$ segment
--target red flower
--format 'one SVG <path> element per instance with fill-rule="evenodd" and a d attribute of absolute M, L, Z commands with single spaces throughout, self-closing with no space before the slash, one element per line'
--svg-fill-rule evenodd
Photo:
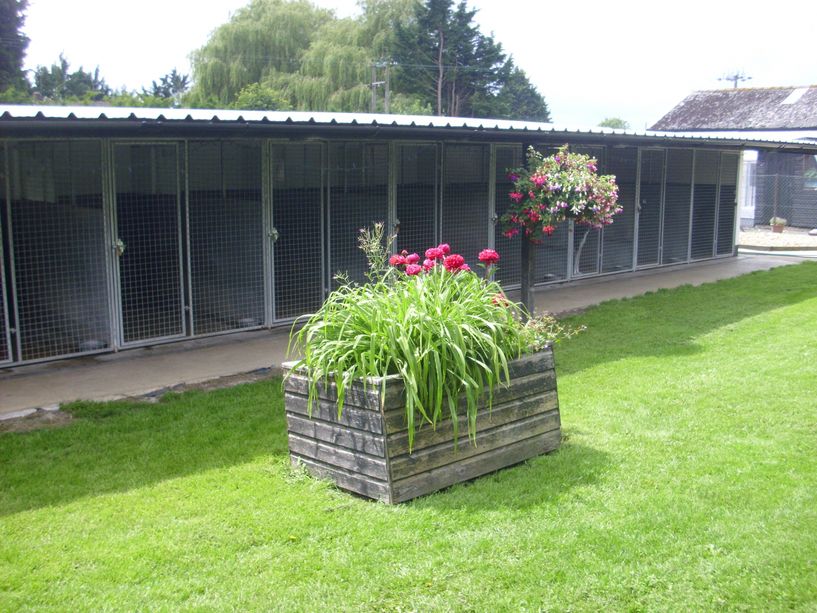
<path fill-rule="evenodd" d="M 484 249 L 479 253 L 478 257 L 479 261 L 486 265 L 491 265 L 496 263 L 500 258 L 499 254 L 495 250 L 489 249 Z"/>
<path fill-rule="evenodd" d="M 402 255 L 396 254 L 391 256 L 389 260 L 389 264 L 393 266 L 402 266 L 406 264 L 406 258 Z"/>
<path fill-rule="evenodd" d="M 510 199 L 517 203 L 519 203 L 523 198 L 524 197 L 522 193 L 515 191 L 514 192 L 510 192 L 509 195 Z"/>
<path fill-rule="evenodd" d="M 410 276 L 418 275 L 423 269 L 422 267 L 416 264 L 410 264 L 406 266 L 405 273 Z"/>
<path fill-rule="evenodd" d="M 545 227 L 544 225 L 543 231 L 547 236 L 551 236 L 555 230 L 555 227 L 554 227 L 550 225 L 546 225 Z"/>
<path fill-rule="evenodd" d="M 433 247 L 426 250 L 425 255 L 426 259 L 435 260 L 443 258 L 444 252 L 438 247 Z"/>
<path fill-rule="evenodd" d="M 407 264 L 411 265 L 416 264 L 420 261 L 420 257 L 419 255 L 415 253 L 410 253 L 412 254 L 407 255 L 405 259 Z"/>
<path fill-rule="evenodd" d="M 449 255 L 451 250 L 449 244 L 445 243 L 441 243 L 443 244 L 439 244 L 437 248 L 442 251 L 443 255 Z"/>
<path fill-rule="evenodd" d="M 450 272 L 455 272 L 461 269 L 465 263 L 464 259 L 461 255 L 457 254 L 452 254 L 445 258 L 444 263 L 445 268 Z"/>

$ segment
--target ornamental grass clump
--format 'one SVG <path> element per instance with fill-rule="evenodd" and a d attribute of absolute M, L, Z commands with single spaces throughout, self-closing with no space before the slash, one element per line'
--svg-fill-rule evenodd
<path fill-rule="evenodd" d="M 456 442 L 459 438 L 457 413 L 461 396 L 465 398 L 469 437 L 475 441 L 478 406 L 484 402 L 490 411 L 494 387 L 509 380 L 508 362 L 519 357 L 525 348 L 526 335 L 519 321 L 519 308 L 506 300 L 498 284 L 490 280 L 492 269 L 499 257 L 495 252 L 481 254 L 481 262 L 486 269 L 485 278 L 472 272 L 462 256 L 452 253 L 448 245 L 444 244 L 426 250 L 424 261 L 416 254 L 397 254 L 390 259 L 391 267 L 378 279 L 362 285 L 347 282 L 332 292 L 320 310 L 309 318 L 295 338 L 303 351 L 303 358 L 292 369 L 305 369 L 310 378 L 309 401 L 310 411 L 317 396 L 319 383 L 336 385 L 338 415 L 342 413 L 346 391 L 354 381 L 396 374 L 402 378 L 406 391 L 406 419 L 411 449 L 416 428 L 423 422 L 435 427 L 442 420 L 450 416 Z"/>

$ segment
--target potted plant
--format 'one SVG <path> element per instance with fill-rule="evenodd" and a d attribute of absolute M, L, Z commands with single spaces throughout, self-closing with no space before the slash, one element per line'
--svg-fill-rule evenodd
<path fill-rule="evenodd" d="M 769 224 L 773 232 L 778 233 L 783 233 L 784 228 L 787 224 L 787 219 L 775 216 L 770 219 Z"/>
<path fill-rule="evenodd" d="M 541 243 L 552 235 L 561 222 L 571 221 L 578 227 L 585 228 L 573 258 L 574 264 L 573 275 L 580 274 L 581 253 L 591 231 L 597 231 L 613 222 L 613 217 L 623 210 L 618 203 L 618 188 L 614 175 L 598 175 L 597 159 L 587 155 L 571 152 L 568 145 L 564 145 L 552 156 L 544 156 L 531 146 L 528 151 L 527 167 L 510 170 L 508 177 L 515 187 L 508 195 L 510 202 L 501 220 L 504 237 L 511 238 L 518 235 L 522 238 L 521 258 L 522 262 L 521 288 L 522 302 L 528 312 L 533 313 L 533 290 L 536 252 L 531 246 Z"/>
<path fill-rule="evenodd" d="M 446 244 L 429 248 L 424 255 L 402 253 L 387 258 L 380 224 L 372 231 L 364 231 L 361 242 L 370 260 L 369 284 L 343 283 L 292 338 L 304 355 L 301 360 L 285 364 L 285 401 L 291 459 L 313 474 L 331 479 L 342 488 L 390 503 L 401 502 L 557 449 L 560 442 L 560 420 L 551 340 L 560 330 L 544 318 L 521 324 L 520 308 L 506 299 L 501 289 L 491 278 L 500 254 L 486 249 L 479 255 L 486 274 L 478 275 Z"/>

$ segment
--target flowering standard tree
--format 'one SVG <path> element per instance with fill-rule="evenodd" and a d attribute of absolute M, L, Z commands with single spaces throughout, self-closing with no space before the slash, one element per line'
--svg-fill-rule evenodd
<path fill-rule="evenodd" d="M 613 175 L 597 175 L 597 159 L 587 155 L 570 152 L 568 145 L 563 145 L 554 155 L 546 157 L 529 147 L 527 167 L 511 171 L 509 176 L 515 187 L 509 194 L 511 203 L 501 220 L 504 237 L 511 238 L 518 235 L 522 237 L 522 273 L 521 277 L 522 303 L 529 314 L 533 314 L 532 286 L 534 282 L 535 260 L 535 250 L 530 249 L 530 244 L 540 244 L 552 235 L 559 223 L 568 220 L 587 228 L 573 260 L 578 262 L 580 253 L 590 231 L 599 229 L 613 222 L 613 217 L 622 210 L 618 203 L 618 189 Z"/>

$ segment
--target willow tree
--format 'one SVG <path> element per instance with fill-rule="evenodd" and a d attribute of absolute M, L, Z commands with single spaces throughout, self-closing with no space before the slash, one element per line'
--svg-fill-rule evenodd
<path fill-rule="evenodd" d="M 271 75 L 266 82 L 272 89 L 277 89 L 292 102 L 294 108 L 300 110 L 347 111 L 361 111 L 369 109 L 370 91 L 370 67 L 372 63 L 371 50 L 362 43 L 362 27 L 359 21 L 348 19 L 329 21 L 321 28 L 317 38 L 304 53 L 297 71 L 288 73 L 282 72 Z"/>
<path fill-rule="evenodd" d="M 204 100 L 226 106 L 230 105 L 244 88 L 253 83 L 263 82 L 280 73 L 290 73 L 298 70 L 304 55 L 318 35 L 322 25 L 334 18 L 331 11 L 320 9 L 305 0 L 253 0 L 248 6 L 236 12 L 229 22 L 216 29 L 206 44 L 192 54 L 194 87 L 190 97 L 193 102 Z"/>

